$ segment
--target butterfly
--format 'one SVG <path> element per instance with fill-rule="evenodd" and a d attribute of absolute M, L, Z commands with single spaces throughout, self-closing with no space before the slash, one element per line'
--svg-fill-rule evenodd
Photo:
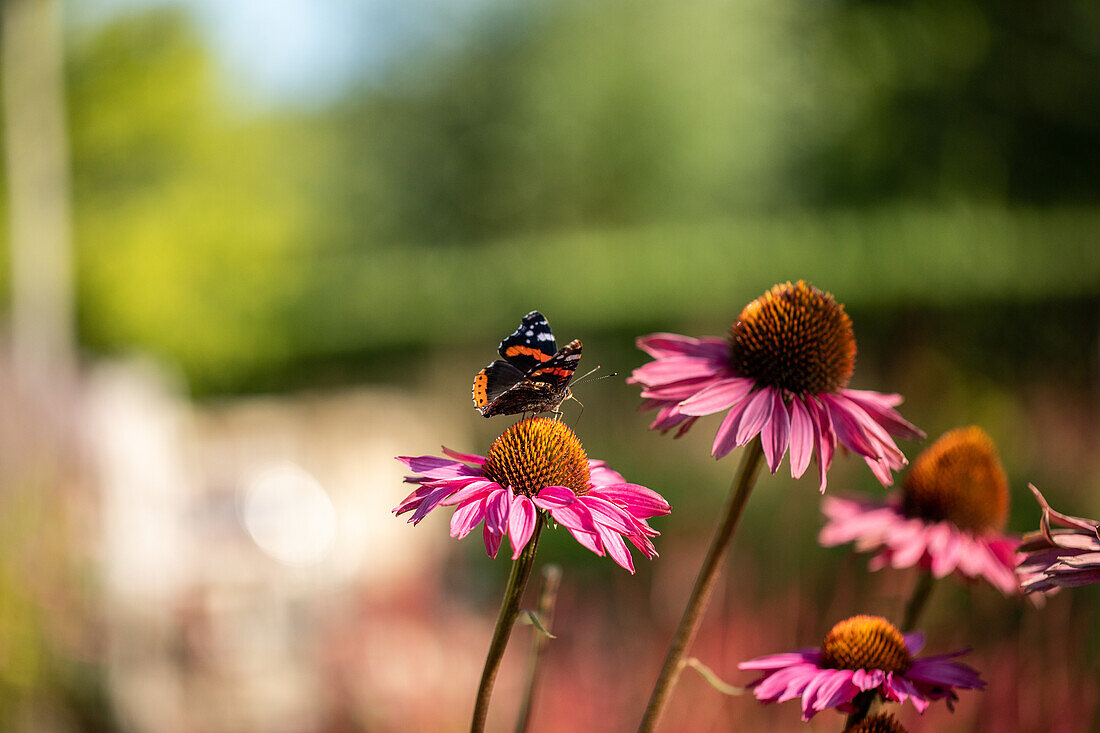
<path fill-rule="evenodd" d="M 475 375 L 472 390 L 474 407 L 485 417 L 523 413 L 557 412 L 562 402 L 571 397 L 569 385 L 581 357 L 582 345 L 581 340 L 573 340 L 558 350 L 550 325 L 539 311 L 533 311 L 524 316 L 519 327 L 499 343 L 498 352 L 503 359 L 492 362 Z"/>

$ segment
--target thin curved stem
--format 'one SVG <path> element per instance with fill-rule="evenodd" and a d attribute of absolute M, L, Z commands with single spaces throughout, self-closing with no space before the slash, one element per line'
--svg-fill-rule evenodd
<path fill-rule="evenodd" d="M 535 628 L 533 632 L 532 650 L 526 690 L 517 718 L 516 733 L 526 733 L 529 727 L 534 705 L 535 694 L 542 668 L 541 663 L 549 638 L 542 630 Z M 563 572 L 559 565 L 551 564 L 543 567 L 542 571 L 543 583 L 538 606 L 538 616 L 544 630 L 550 633 L 556 601 L 557 593 Z"/>
<path fill-rule="evenodd" d="M 907 603 L 901 628 L 902 632 L 909 632 L 913 630 L 920 615 L 926 606 L 934 586 L 935 580 L 931 572 L 921 571 L 912 595 Z"/>
<path fill-rule="evenodd" d="M 477 695 L 471 726 L 471 733 L 480 733 L 484 730 L 493 686 L 513 627 L 519 611 L 519 605 L 528 581 L 533 565 L 534 558 L 543 523 L 542 514 L 537 512 L 534 530 L 529 541 L 517 559 L 513 563 L 504 594 L 497 622 L 487 655 Z"/>
<path fill-rule="evenodd" d="M 747 447 L 731 487 L 731 492 L 721 519 L 698 575 L 681 620 L 654 688 L 639 729 L 639 733 L 651 733 L 658 724 L 684 665 L 684 658 L 694 639 L 707 605 L 717 577 L 717 573 L 743 512 L 763 462 L 762 444 L 758 435 Z"/>

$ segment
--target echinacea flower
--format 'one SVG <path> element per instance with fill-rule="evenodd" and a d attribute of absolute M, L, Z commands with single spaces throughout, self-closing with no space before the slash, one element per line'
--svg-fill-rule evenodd
<path fill-rule="evenodd" d="M 1040 530 L 1026 535 L 1019 549 L 1025 556 L 1018 569 L 1022 588 L 1025 593 L 1040 593 L 1053 591 L 1060 587 L 1076 587 L 1100 582 L 1100 522 L 1066 515 L 1054 511 L 1036 487 L 1029 485 L 1042 509 Z M 1051 518 L 1061 525 L 1063 529 L 1051 529 Z"/>
<path fill-rule="evenodd" d="M 907 733 L 906 729 L 900 724 L 892 714 L 886 713 L 881 713 L 866 717 L 861 721 L 846 728 L 843 733 Z"/>
<path fill-rule="evenodd" d="M 855 366 L 856 344 L 849 316 L 831 295 L 801 281 L 777 285 L 744 308 L 725 339 L 660 333 L 638 338 L 637 346 L 655 359 L 635 370 L 627 381 L 644 385 L 642 409 L 659 410 L 650 428 L 665 431 L 678 426 L 677 437 L 687 431 L 698 417 L 728 410 L 715 435 L 711 453 L 718 459 L 760 434 L 768 466 L 774 474 L 789 446 L 792 477 L 801 477 L 813 456 L 818 464 L 821 491 L 825 490 L 828 470 L 838 442 L 863 457 L 883 486 L 892 484 L 892 472 L 907 463 L 891 436 L 918 440 L 924 434 L 893 409 L 903 401 L 900 395 L 847 388 Z"/>
<path fill-rule="evenodd" d="M 882 617 L 860 615 L 841 621 L 828 632 L 821 647 L 762 657 L 738 665 L 741 669 L 762 671 L 764 675 L 750 684 L 756 698 L 766 703 L 781 702 L 801 697 L 803 721 L 808 721 L 817 713 L 830 708 L 846 713 L 854 712 L 853 700 L 862 693 L 878 693 L 884 700 L 902 703 L 909 699 L 920 714 L 924 712 L 932 701 L 945 698 L 950 709 L 958 698 L 955 689 L 982 689 L 985 685 L 978 672 L 966 665 L 952 660 L 968 651 L 921 658 L 916 657 L 924 645 L 923 633 L 903 634 Z"/>
<path fill-rule="evenodd" d="M 983 578 L 1006 595 L 1018 592 L 1015 551 L 1020 539 L 1003 533 L 1009 502 L 1008 481 L 992 441 L 983 429 L 974 426 L 948 431 L 917 457 L 906 475 L 901 492 L 884 500 L 826 497 L 822 509 L 828 520 L 818 537 L 821 544 L 828 547 L 855 541 L 856 551 L 876 553 L 869 563 L 872 570 L 921 566 L 938 579 L 954 572 L 968 578 Z"/>
<path fill-rule="evenodd" d="M 545 418 L 530 418 L 512 425 L 490 446 L 487 456 L 463 454 L 442 448 L 448 458 L 429 456 L 397 458 L 416 474 L 405 479 L 420 486 L 393 510 L 397 516 L 413 510 L 409 523 L 416 524 L 437 506 L 457 506 L 450 523 L 452 537 L 462 539 L 483 522 L 483 540 L 489 557 L 495 557 L 505 534 L 510 538 L 514 558 L 518 558 L 533 533 L 537 511 L 544 511 L 565 528 L 585 547 L 600 556 L 607 555 L 633 574 L 633 561 L 624 538 L 651 559 L 658 555 L 650 538 L 660 535 L 645 520 L 670 513 L 670 506 L 656 491 L 628 482 L 603 461 L 589 460 L 574 432 L 561 421 Z"/>

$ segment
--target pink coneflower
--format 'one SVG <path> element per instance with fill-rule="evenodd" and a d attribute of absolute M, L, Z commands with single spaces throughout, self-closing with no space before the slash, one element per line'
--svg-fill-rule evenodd
<path fill-rule="evenodd" d="M 955 689 L 981 689 L 986 685 L 978 673 L 967 665 L 952 660 L 967 651 L 931 657 L 915 658 L 924 645 L 923 633 L 904 634 L 882 617 L 860 615 L 852 617 L 835 625 L 826 636 L 821 648 L 809 648 L 790 653 L 766 656 L 740 664 L 738 668 L 762 671 L 764 675 L 750 684 L 756 698 L 766 703 L 781 702 L 801 697 L 803 718 L 806 722 L 819 712 L 831 708 L 847 713 L 855 712 L 860 694 L 878 695 L 887 701 L 903 703 L 909 699 L 918 711 L 923 714 L 932 701 L 945 698 L 950 709 L 958 698 Z"/>
<path fill-rule="evenodd" d="M 892 470 L 898 470 L 907 462 L 890 435 L 913 440 L 924 435 L 894 409 L 903 399 L 898 395 L 846 388 L 855 366 L 856 344 L 849 316 L 831 295 L 801 281 L 777 285 L 744 308 L 725 339 L 660 333 L 638 338 L 638 347 L 656 359 L 635 370 L 627 382 L 643 384 L 643 409 L 659 410 L 650 428 L 664 431 L 677 426 L 679 437 L 698 417 L 728 410 L 717 432 L 711 453 L 718 459 L 760 434 L 768 466 L 774 474 L 789 446 L 792 477 L 802 476 L 812 456 L 816 458 L 823 492 L 837 442 L 863 457 L 883 485 L 892 485 Z"/>
<path fill-rule="evenodd" d="M 917 457 L 906 476 L 900 493 L 884 500 L 825 498 L 822 510 L 829 519 L 818 539 L 824 547 L 854 542 L 857 551 L 876 553 L 869 564 L 873 571 L 889 565 L 895 568 L 920 566 L 939 579 L 954 572 L 969 578 L 984 578 L 1006 595 L 1018 592 L 1015 551 L 1020 539 L 1002 533 L 1008 513 L 1008 481 L 991 438 L 981 428 L 974 426 L 948 431 Z"/>
<path fill-rule="evenodd" d="M 1025 593 L 1049 592 L 1061 587 L 1076 587 L 1100 582 L 1100 522 L 1066 515 L 1054 511 L 1036 487 L 1029 485 L 1042 509 L 1040 530 L 1026 535 L 1019 549 L 1025 556 L 1018 569 L 1022 588 Z M 1050 523 L 1052 518 L 1065 529 L 1051 529 Z"/>
<path fill-rule="evenodd" d="M 413 510 L 409 523 L 416 524 L 437 506 L 458 506 L 451 518 L 451 537 L 462 539 L 483 521 L 483 538 L 488 555 L 494 559 L 505 534 L 510 538 L 514 558 L 518 558 L 534 531 L 537 510 L 544 510 L 587 548 L 601 557 L 606 554 L 633 574 L 633 560 L 624 540 L 628 540 L 650 560 L 658 555 L 650 538 L 660 535 L 645 520 L 670 513 L 670 506 L 658 493 L 627 481 L 603 462 L 589 459 L 577 437 L 563 422 L 546 418 L 531 418 L 512 425 L 490 447 L 487 457 L 457 453 L 444 448 L 447 458 L 428 456 L 397 458 L 418 475 L 406 477 L 406 481 L 420 485 L 393 510 L 397 516 Z"/>

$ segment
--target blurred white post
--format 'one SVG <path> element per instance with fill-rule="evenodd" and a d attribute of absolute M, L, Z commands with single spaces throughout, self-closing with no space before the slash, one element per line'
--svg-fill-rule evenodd
<path fill-rule="evenodd" d="M 69 165 L 65 111 L 61 11 L 59 0 L 0 0 L 0 79 L 3 89 L 3 125 L 10 233 L 11 284 L 11 334 L 14 365 L 19 382 L 36 396 L 53 403 L 70 383 L 75 368 L 75 354 Z"/>

